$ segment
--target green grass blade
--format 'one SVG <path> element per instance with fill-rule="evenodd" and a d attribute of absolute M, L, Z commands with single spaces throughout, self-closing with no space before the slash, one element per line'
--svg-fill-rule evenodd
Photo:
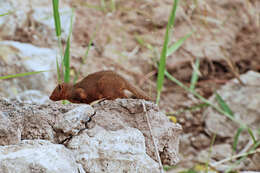
<path fill-rule="evenodd" d="M 110 0 L 110 7 L 112 12 L 114 12 L 116 9 L 116 4 L 115 0 Z"/>
<path fill-rule="evenodd" d="M 4 13 L 0 14 L 0 17 L 8 15 L 14 13 L 13 11 L 11 11 Z"/>
<path fill-rule="evenodd" d="M 70 23 L 69 36 L 73 35 L 72 34 L 73 21 L 74 15 L 74 8 L 72 8 L 71 14 Z"/>
<path fill-rule="evenodd" d="M 172 54 L 174 52 L 183 44 L 186 39 L 187 41 L 187 37 L 188 39 L 192 34 L 192 32 L 185 35 L 185 36 L 181 38 L 171 46 L 167 49 L 167 55 L 165 56 L 168 56 Z"/>
<path fill-rule="evenodd" d="M 150 45 L 150 44 L 145 42 L 141 36 L 137 35 L 135 35 L 135 38 L 138 43 L 142 46 L 148 48 L 149 50 L 154 51 L 154 47 L 153 49 L 152 45 Z"/>
<path fill-rule="evenodd" d="M 198 81 L 199 71 L 199 60 L 197 57 L 193 71 L 193 74 L 192 75 L 190 89 L 193 90 L 194 90 L 197 82 Z"/>
<path fill-rule="evenodd" d="M 64 74 L 63 63 L 62 59 L 63 55 L 63 49 L 61 39 L 61 25 L 60 21 L 59 6 L 59 0 L 52 0 L 53 10 L 53 14 L 55 26 L 56 35 L 58 40 L 58 44 L 60 56 L 60 62 L 63 64 L 59 64 L 57 67 L 57 73 L 59 70 L 59 74 L 56 75 L 59 77 Z M 58 82 L 60 82 L 60 79 L 58 79 Z"/>
<path fill-rule="evenodd" d="M 73 17 L 74 15 L 74 9 L 72 9 L 72 13 L 70 21 L 70 26 L 69 35 L 67 39 L 65 52 L 63 61 L 64 63 L 64 67 L 65 71 L 64 76 L 64 81 L 65 83 L 69 83 L 70 81 L 70 40 L 72 32 Z"/>
<path fill-rule="evenodd" d="M 100 3 L 101 1 L 101 5 L 100 5 L 102 10 L 103 10 L 105 13 L 107 9 L 105 0 L 101 0 Z"/>
<path fill-rule="evenodd" d="M 257 142 L 252 130 L 249 128 L 247 128 L 247 130 L 251 137 L 255 145 L 256 141 Z"/>
<path fill-rule="evenodd" d="M 219 105 L 222 110 L 231 116 L 234 117 L 234 114 L 227 104 L 223 99 L 217 92 L 216 94 L 216 98 Z M 247 130 L 251 137 L 254 143 L 256 143 L 256 140 L 254 135 L 251 129 L 249 128 L 247 128 Z M 238 136 L 237 135 L 241 135 L 240 134 L 239 130 L 240 132 L 241 130 L 239 129 L 244 129 L 244 127 L 241 127 L 239 128 L 237 133 L 235 139 L 236 140 L 238 140 Z M 236 144 L 237 141 L 234 141 L 235 143 L 233 144 Z M 236 147 L 236 145 L 232 145 L 234 146 L 232 147 Z M 237 137 L 237 139 L 236 138 Z"/>
<path fill-rule="evenodd" d="M 84 5 L 85 6 L 88 8 L 93 9 L 100 11 L 103 11 L 102 7 L 99 5 L 93 5 L 89 3 L 85 2 Z"/>
<path fill-rule="evenodd" d="M 14 78 L 18 77 L 22 77 L 30 75 L 39 74 L 37 73 L 48 72 L 46 71 L 36 71 L 32 72 L 20 73 L 16 74 L 3 76 L 0 76 L 0 80 Z"/>
<path fill-rule="evenodd" d="M 164 80 L 165 67 L 166 63 L 167 49 L 168 48 L 169 36 L 170 29 L 174 26 L 175 16 L 176 11 L 178 3 L 178 0 L 175 0 L 172 8 L 171 15 L 170 15 L 166 30 L 164 41 L 163 47 L 160 58 L 158 74 L 157 83 L 157 93 L 156 104 L 158 104 L 160 99 L 160 95 L 161 93 Z"/>
<path fill-rule="evenodd" d="M 227 113 L 231 116 L 234 117 L 234 115 L 231 109 L 230 109 L 228 105 L 218 93 L 216 93 L 216 98 L 219 105 L 221 109 Z"/>
<path fill-rule="evenodd" d="M 172 81 L 178 85 L 183 88 L 187 91 L 189 91 L 189 88 L 187 87 L 178 80 L 168 73 L 168 71 L 165 71 L 165 73 L 166 77 L 167 77 Z"/>
<path fill-rule="evenodd" d="M 61 25 L 60 20 L 59 9 L 58 11 L 59 7 L 59 0 L 52 0 L 53 8 L 53 12 L 55 25 L 56 35 L 58 37 L 60 37 L 61 33 Z"/>
<path fill-rule="evenodd" d="M 64 76 L 64 81 L 65 83 L 69 83 L 70 79 L 70 35 L 67 40 L 65 52 L 63 62 L 64 60 L 64 67 L 65 71 Z"/>
<path fill-rule="evenodd" d="M 179 173 L 199 173 L 192 168 L 190 169 L 178 172 Z"/>
<path fill-rule="evenodd" d="M 61 75 L 59 65 L 58 59 L 56 56 L 56 67 L 57 71 L 58 83 L 61 83 Z"/>
<path fill-rule="evenodd" d="M 241 132 L 245 129 L 241 127 L 239 128 L 238 129 L 235 135 L 233 143 L 233 152 L 236 152 L 237 148 L 238 140 L 241 133 Z"/>
<path fill-rule="evenodd" d="M 175 165 L 163 165 L 163 170 L 167 172 L 168 171 L 169 171 L 177 166 Z"/>
<path fill-rule="evenodd" d="M 189 173 L 198 173 L 198 172 L 192 169 L 190 169 L 186 172 Z"/>
<path fill-rule="evenodd" d="M 179 0 L 174 0 L 173 8 L 172 9 L 170 18 L 169 18 L 167 27 L 170 27 L 167 29 L 170 29 L 174 27 L 176 12 Z"/>

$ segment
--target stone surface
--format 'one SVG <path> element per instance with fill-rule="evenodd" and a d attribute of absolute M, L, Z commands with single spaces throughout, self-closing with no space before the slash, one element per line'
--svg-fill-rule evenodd
<path fill-rule="evenodd" d="M 83 173 L 85 172 L 80 165 L 76 163 L 72 152 L 67 149 L 62 145 L 57 144 L 53 144 L 48 141 L 40 140 L 26 140 L 21 143 L 16 145 L 0 146 L 0 172 L 3 173 L 62 173 Z"/>
<path fill-rule="evenodd" d="M 50 102 L 49 97 L 45 94 L 42 92 L 38 90 L 27 90 L 25 91 L 24 91 L 10 98 L 11 100 L 14 99 L 12 100 L 17 100 L 24 103 L 37 104 L 42 104 Z"/>
<path fill-rule="evenodd" d="M 156 160 L 154 148 L 146 119 L 142 104 L 144 102 L 150 118 L 152 129 L 163 163 L 172 165 L 177 163 L 179 159 L 177 155 L 179 141 L 178 137 L 181 131 L 181 125 L 171 123 L 167 117 L 159 111 L 157 106 L 153 103 L 142 100 L 127 99 L 118 99 L 114 101 L 104 101 L 99 104 L 94 105 L 95 114 L 92 118 L 92 121 L 88 124 L 88 128 L 68 142 L 68 148 L 73 149 L 77 161 L 83 165 L 84 169 L 88 172 L 153 172 L 159 172 Z"/>
<path fill-rule="evenodd" d="M 191 137 L 191 144 L 196 148 L 200 148 L 198 149 L 204 148 L 208 146 L 210 146 L 210 138 L 209 138 L 204 134 L 201 133 L 196 136 Z"/>
<path fill-rule="evenodd" d="M 56 40 L 55 28 L 55 24 L 53 18 L 51 17 L 53 9 L 52 9 L 49 4 L 48 6 L 43 6 L 36 8 L 33 10 L 32 19 L 37 22 L 45 26 L 46 30 L 48 30 L 48 29 L 52 31 L 50 36 L 50 33 L 46 33 L 46 35 L 49 34 L 49 38 L 51 36 L 53 40 Z M 70 22 L 72 13 L 72 9 L 69 7 L 68 6 L 62 7 L 63 4 L 63 6 L 65 5 L 64 2 L 61 2 L 62 5 L 60 6 L 63 8 L 59 8 L 60 19 L 61 25 L 62 23 L 61 32 L 61 38 L 64 40 L 66 40 L 69 34 L 70 30 Z M 74 19 L 71 21 L 75 21 L 75 19 Z"/>
<path fill-rule="evenodd" d="M 170 122 L 168 118 L 161 112 L 159 110 L 158 106 L 153 103 L 141 100 L 129 99 L 118 99 L 114 102 L 108 101 L 104 101 L 94 106 L 96 113 L 92 120 L 94 124 L 99 126 L 109 131 L 115 131 L 129 127 L 139 129 L 145 137 L 146 150 L 148 155 L 155 160 L 157 160 L 155 155 L 153 143 L 151 137 L 142 104 L 143 101 L 146 106 L 147 112 L 151 122 L 152 131 L 156 141 L 160 154 L 163 163 L 166 164 L 172 165 L 176 164 L 179 160 L 177 155 L 179 148 L 179 135 L 182 130 L 181 125 Z"/>
<path fill-rule="evenodd" d="M 250 126 L 252 128 L 253 132 L 257 133 L 257 129 L 259 128 L 260 120 L 260 108 L 259 110 L 260 104 L 260 74 L 252 71 L 247 72 L 247 73 L 240 76 L 242 81 L 245 83 L 245 86 L 240 85 L 236 79 L 232 80 L 225 85 L 219 90 L 217 92 L 224 100 L 229 106 L 233 112 L 235 119 Z M 239 126 L 234 122 L 230 120 L 225 116 L 220 114 L 214 110 L 209 106 L 204 113 L 206 125 L 206 129 L 209 133 L 216 134 L 221 137 L 234 137 L 236 130 Z M 250 138 L 250 135 L 246 134 L 240 136 L 238 144 L 244 143 L 246 141 Z M 210 100 L 215 104 L 218 104 L 214 95 Z"/>
<path fill-rule="evenodd" d="M 241 75 L 240 78 L 246 85 L 240 85 L 236 79 L 232 80 L 225 85 L 219 90 L 217 92 L 224 100 L 228 105 L 232 111 L 234 115 L 235 120 L 239 121 L 244 124 L 250 127 L 255 136 L 258 136 L 259 132 L 260 116 L 260 98 L 260 73 L 250 71 L 245 74 Z M 225 139 L 226 141 L 230 140 L 229 144 L 223 145 L 225 144 L 219 146 L 225 146 L 225 148 L 216 149 L 211 151 L 218 153 L 215 157 L 223 159 L 228 157 L 232 155 L 232 144 L 233 140 L 238 128 L 239 128 L 239 124 L 229 119 L 225 116 L 220 114 L 214 110 L 209 106 L 204 113 L 206 127 L 206 131 L 211 135 L 216 134 L 220 138 Z M 248 158 L 243 161 L 236 169 L 247 167 L 249 170 L 259 168 L 259 162 L 253 160 L 257 160 L 257 154 L 253 154 L 253 158 Z M 246 130 L 239 135 L 237 146 L 237 150 L 240 151 L 248 145 L 248 141 L 252 140 L 248 132 Z M 214 95 L 210 100 L 216 105 L 218 104 Z"/>
<path fill-rule="evenodd" d="M 24 77 L 5 80 L 0 83 L 0 95 L 9 98 L 14 98 L 25 91 L 32 90 L 38 90 L 44 94 L 37 97 L 41 99 L 36 99 L 33 101 L 40 101 L 41 104 L 46 99 L 43 95 L 47 93 L 49 94 L 56 85 L 55 77 L 56 67 L 56 58 L 59 54 L 56 34 L 55 31 L 55 26 L 52 13 L 53 9 L 51 8 L 52 1 L 50 0 L 45 1 L 27 0 L 23 1 L 9 0 L 10 1 L 0 0 L 1 14 L 8 13 L 8 14 L 0 17 L 0 40 L 1 38 L 0 46 L 0 76 L 8 75 L 27 72 L 43 70 L 47 72 Z M 60 19 L 62 27 L 61 28 L 61 39 L 66 42 L 69 32 L 72 10 L 68 7 L 67 2 L 62 1 L 59 5 Z M 44 47 L 50 47 L 48 48 L 42 48 Z"/>
<path fill-rule="evenodd" d="M 81 130 L 85 129 L 85 124 L 89 119 L 90 115 L 94 113 L 93 109 L 87 105 L 61 105 L 57 104 L 37 105 L 23 103 L 16 101 L 12 102 L 12 103 L 7 100 L 0 97 L 0 112 L 2 112 L 0 118 L 3 120 L 0 125 L 1 137 L 5 140 L 1 140 L 1 145 L 5 145 L 16 144 L 22 139 L 43 139 L 51 141 L 51 142 L 60 143 L 64 140 L 76 134 Z"/>
<path fill-rule="evenodd" d="M 28 7 L 26 8 L 27 5 L 29 5 L 28 2 L 22 3 L 22 1 L 9 1 L 1 0 L 0 3 L 0 5 L 2 13 L 14 12 L 14 8 L 16 12 L 17 13 L 7 15 L 0 18 L 1 36 L 11 36 L 15 34 L 15 32 L 16 28 L 21 27 L 26 21 L 27 15 L 26 17 L 26 12 L 28 12 Z M 8 23 L 8 25 L 5 24 Z"/>
<path fill-rule="evenodd" d="M 260 163 L 259 165 L 260 161 L 260 150 L 258 147 L 258 152 L 253 155 L 252 158 L 252 165 L 253 163 L 252 168 L 255 170 L 260 170 Z"/>
<path fill-rule="evenodd" d="M 62 132 L 68 134 L 75 135 L 81 130 L 85 128 L 85 123 L 89 121 L 90 117 L 90 115 L 94 114 L 94 111 L 90 105 L 81 105 L 67 112 L 63 115 L 63 118 L 58 120 L 56 124 L 55 122 L 54 128 L 57 129 L 62 129 Z M 86 116 L 87 115 L 89 116 Z"/>
<path fill-rule="evenodd" d="M 1 59 L 0 67 L 0 75 L 3 76 L 13 74 L 29 72 L 36 71 L 47 71 L 42 73 L 41 73 L 23 77 L 7 79 L 0 83 L 0 91 L 2 96 L 9 97 L 13 97 L 19 93 L 28 90 L 32 89 L 37 90 L 41 90 L 41 92 L 49 93 L 55 87 L 56 83 L 54 79 L 54 71 L 49 71 L 56 68 L 56 51 L 48 48 L 42 48 L 31 45 L 32 44 L 21 43 L 13 41 L 0 41 L 0 61 Z"/>
<path fill-rule="evenodd" d="M 13 99 L 12 102 L 4 98 L 0 97 L 0 134 L 1 145 L 12 146 L 9 144 L 14 144 L 13 155 L 17 156 L 16 150 L 24 149 L 31 146 L 21 145 L 21 141 L 25 140 L 29 140 L 32 145 L 40 139 L 49 141 L 47 145 L 43 144 L 35 144 L 39 147 L 32 148 L 29 153 L 37 153 L 41 151 L 47 154 L 57 147 L 49 142 L 62 144 L 72 151 L 74 162 L 80 163 L 86 172 L 119 172 L 138 172 L 142 173 L 150 172 L 154 173 L 159 172 L 153 144 L 151 138 L 142 103 L 144 103 L 151 122 L 152 131 L 159 150 L 162 161 L 165 164 L 174 165 L 179 161 L 178 154 L 179 136 L 182 129 L 180 125 L 171 123 L 167 117 L 159 111 L 158 107 L 154 104 L 143 100 L 131 99 L 120 99 L 113 101 L 109 100 L 98 103 L 93 106 L 82 104 L 68 104 L 64 105 L 59 103 L 45 104 L 33 104 L 23 103 Z M 35 161 L 28 156 L 28 160 L 13 160 L 11 163 L 19 165 L 25 165 L 25 167 L 16 167 L 24 171 L 33 169 L 45 172 L 47 168 L 41 165 L 37 165 L 29 166 Z M 3 161 L 2 167 L 15 172 L 17 168 L 11 167 L 8 161 Z M 50 155 L 50 158 L 46 158 L 50 163 L 54 156 Z M 62 160 L 67 159 L 62 156 L 58 156 Z M 47 147 L 50 150 L 46 151 Z"/>
<path fill-rule="evenodd" d="M 0 0 L 1 13 L 10 13 L 7 15 L 0 17 L 0 37 L 4 38 L 7 40 L 17 40 L 23 42 L 29 42 L 35 45 L 52 44 L 50 45 L 56 44 L 56 37 L 54 21 L 52 17 L 52 10 L 51 6 L 52 2 L 51 0 L 42 1 L 32 0 L 10 0 L 6 1 L 4 0 Z M 61 35 L 64 40 L 68 37 L 70 21 L 71 9 L 66 4 L 63 0 L 59 5 L 60 18 L 62 26 L 61 29 L 62 33 Z"/>
<path fill-rule="evenodd" d="M 212 148 L 208 148 L 201 151 L 198 156 L 198 160 L 202 162 L 206 162 L 209 158 L 209 154 L 211 159 L 212 158 L 216 161 L 218 161 L 232 156 L 232 149 L 231 145 L 227 144 L 219 144 L 217 145 L 212 146 Z"/>
<path fill-rule="evenodd" d="M 20 142 L 21 138 L 21 131 L 15 126 L 13 122 L 12 123 L 8 117 L 8 115 L 4 112 L 0 111 L 0 145 L 11 144 L 16 144 Z"/>
<path fill-rule="evenodd" d="M 145 139 L 143 135 L 139 130 L 132 128 L 124 128 L 119 130 L 111 131 L 106 130 L 98 125 L 93 128 L 85 131 L 79 135 L 75 137 L 69 142 L 68 147 L 74 151 L 77 162 L 81 163 L 86 171 L 87 172 L 95 173 L 102 172 L 133 172 L 144 173 L 148 172 L 155 173 L 159 172 L 158 168 L 158 164 L 153 160 L 146 154 Z"/>

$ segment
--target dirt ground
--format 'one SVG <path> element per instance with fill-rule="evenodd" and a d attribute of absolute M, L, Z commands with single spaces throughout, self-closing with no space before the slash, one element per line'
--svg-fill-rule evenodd
<path fill-rule="evenodd" d="M 197 91 L 202 95 L 208 98 L 221 86 L 231 79 L 250 70 L 260 72 L 260 21 L 259 17 L 260 13 L 260 1 L 255 0 L 247 1 L 240 0 L 232 1 L 223 1 L 212 0 L 208 1 L 181 1 L 178 7 L 174 31 L 171 36 L 171 44 L 188 33 L 195 31 L 192 35 L 181 48 L 167 59 L 167 69 L 171 74 L 184 83 L 188 85 L 192 74 L 195 59 L 199 57 L 200 63 L 200 77 L 197 86 Z M 114 1 L 105 1 L 106 6 L 98 1 L 86 2 L 82 0 L 73 0 L 70 5 L 76 8 L 76 21 L 74 27 L 74 46 L 84 49 L 88 44 L 91 39 L 93 39 L 94 47 L 91 51 L 86 63 L 79 71 L 78 64 L 82 58 L 78 50 L 75 50 L 74 67 L 75 71 L 83 76 L 86 72 L 88 73 L 102 69 L 113 69 L 120 73 L 143 89 L 153 97 L 156 98 L 156 83 L 157 71 L 155 63 L 159 58 L 163 42 L 165 30 L 172 4 L 172 0 L 152 1 L 139 0 L 125 1 L 121 0 L 115 1 L 115 8 L 110 3 Z M 188 138 L 192 146 L 185 145 L 185 140 L 182 140 L 184 147 L 180 147 L 180 152 L 183 159 L 176 168 L 190 168 L 197 164 L 196 161 L 197 154 L 203 149 L 210 146 L 211 137 L 205 132 L 204 123 L 202 117 L 203 108 L 193 111 L 182 111 L 200 103 L 182 89 L 167 79 L 164 84 L 163 92 L 161 96 L 160 107 L 163 111 L 169 115 L 174 115 L 178 122 L 182 124 L 185 134 L 192 137 Z M 220 144 L 225 142 L 218 139 L 216 139 Z"/>
<path fill-rule="evenodd" d="M 192 68 L 196 58 L 200 58 L 200 77 L 197 86 L 197 91 L 204 96 L 208 98 L 222 85 L 231 79 L 235 77 L 235 74 L 243 74 L 249 70 L 260 71 L 260 39 L 259 18 L 260 2 L 256 0 L 248 1 L 237 0 L 235 1 L 223 1 L 212 0 L 208 1 L 181 1 L 178 7 L 174 31 L 172 33 L 171 44 L 188 33 L 195 31 L 192 35 L 181 48 L 167 59 L 167 70 L 174 76 L 185 84 L 189 84 L 193 69 Z M 74 27 L 74 46 L 83 48 L 87 46 L 90 40 L 93 39 L 95 49 L 91 49 L 90 54 L 85 64 L 79 72 L 77 67 L 82 57 L 76 49 L 74 70 L 83 76 L 86 72 L 90 73 L 99 69 L 113 69 L 120 73 L 143 89 L 153 97 L 156 98 L 156 83 L 157 71 L 155 63 L 159 58 L 163 42 L 165 30 L 172 4 L 172 0 L 152 1 L 139 0 L 127 1 L 119 0 L 115 2 L 115 9 L 111 7 L 111 1 L 106 1 L 106 6 L 99 3 L 99 1 L 86 2 L 82 0 L 71 1 L 71 5 L 76 8 L 76 21 Z M 179 114 L 180 110 L 189 108 L 200 103 L 188 94 L 182 89 L 170 81 L 166 79 L 160 103 L 160 108 L 169 115 L 174 115 L 178 122 L 182 124 L 184 130 L 184 134 L 193 136 L 187 140 L 192 141 L 190 146 L 185 145 L 185 140 L 182 141 L 185 147 L 180 147 L 180 151 L 182 159 L 177 168 L 190 168 L 197 164 L 197 154 L 204 148 L 209 147 L 211 138 L 205 131 L 204 124 L 202 117 L 203 108 L 195 111 L 185 111 Z M 216 140 L 221 144 L 221 140 Z M 173 172 L 178 171 L 173 169 Z"/>
<path fill-rule="evenodd" d="M 163 43 L 166 26 L 173 1 L 169 0 L 152 1 L 146 0 L 133 0 L 129 1 L 119 0 L 92 1 L 72 0 L 67 3 L 75 9 L 75 22 L 73 28 L 73 36 L 71 52 L 72 60 L 71 64 L 73 77 L 81 78 L 88 74 L 99 70 L 108 69 L 115 70 L 148 93 L 151 97 L 156 98 L 156 82 L 157 74 L 156 61 L 158 61 Z M 200 60 L 200 75 L 196 90 L 202 95 L 208 98 L 221 86 L 231 79 L 250 70 L 260 72 L 260 0 L 244 0 L 222 1 L 215 0 L 201 1 L 179 1 L 174 30 L 171 34 L 171 44 L 192 31 L 194 33 L 186 40 L 183 46 L 167 58 L 167 71 L 188 86 L 190 81 L 196 57 Z M 159 106 L 168 115 L 174 115 L 179 123 L 183 125 L 184 134 L 188 134 L 197 140 L 192 142 L 191 146 L 180 147 L 182 159 L 177 168 L 190 168 L 196 164 L 196 156 L 202 149 L 209 147 L 211 138 L 204 130 L 205 125 L 202 119 L 203 108 L 193 111 L 180 111 L 201 103 L 189 94 L 166 78 Z M 90 50 L 85 63 L 83 63 L 85 50 L 92 39 L 93 45 Z M 23 35 L 23 42 L 34 42 L 33 38 Z M 45 42 L 35 44 L 46 46 Z M 47 47 L 52 45 L 47 40 Z"/>
<path fill-rule="evenodd" d="M 76 48 L 74 56 L 75 66 L 73 62 L 74 69 L 81 74 L 89 73 L 98 69 L 113 69 L 121 73 L 155 97 L 156 93 L 156 80 L 157 72 L 155 63 L 159 58 L 172 1 L 166 0 L 158 2 L 148 1 L 115 1 L 115 9 L 113 10 L 109 1 L 105 1 L 107 6 L 102 5 L 98 2 L 88 2 L 77 0 L 71 2 L 71 6 L 76 7 L 76 21 L 73 29 L 74 33 L 73 43 Z M 178 8 L 174 30 L 172 34 L 172 43 L 189 32 L 194 31 L 192 35 L 179 50 L 167 58 L 167 70 L 178 79 L 187 84 L 189 83 L 195 58 L 200 58 L 200 79 L 198 84 L 198 88 L 204 96 L 209 96 L 217 89 L 219 85 L 223 85 L 226 81 L 234 77 L 234 73 L 242 74 L 249 70 L 260 71 L 259 40 L 259 2 L 255 1 L 246 2 L 242 1 L 220 2 L 211 0 L 207 2 L 201 2 L 197 1 L 191 2 L 181 1 Z M 182 89 L 178 88 L 171 82 L 166 80 L 160 105 L 162 109 L 168 112 L 174 111 L 180 106 L 190 106 L 186 102 L 185 97 L 190 100 Z M 79 70 L 76 63 L 79 63 L 83 56 L 78 48 L 85 49 L 91 39 L 93 39 L 95 49 L 92 49 L 85 65 Z M 142 40 L 141 44 L 138 40 Z"/>

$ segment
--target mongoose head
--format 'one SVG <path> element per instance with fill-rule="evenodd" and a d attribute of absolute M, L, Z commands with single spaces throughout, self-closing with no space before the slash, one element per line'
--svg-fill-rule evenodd
<path fill-rule="evenodd" d="M 50 97 L 49 98 L 53 101 L 65 100 L 67 96 L 70 89 L 71 89 L 71 85 L 67 83 L 61 83 L 60 85 L 59 83 L 53 91 Z"/>

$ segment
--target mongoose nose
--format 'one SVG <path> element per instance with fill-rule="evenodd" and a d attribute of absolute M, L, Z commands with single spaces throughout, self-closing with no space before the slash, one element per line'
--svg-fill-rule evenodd
<path fill-rule="evenodd" d="M 55 101 L 55 99 L 53 95 L 52 95 L 48 98 L 51 100 Z"/>

